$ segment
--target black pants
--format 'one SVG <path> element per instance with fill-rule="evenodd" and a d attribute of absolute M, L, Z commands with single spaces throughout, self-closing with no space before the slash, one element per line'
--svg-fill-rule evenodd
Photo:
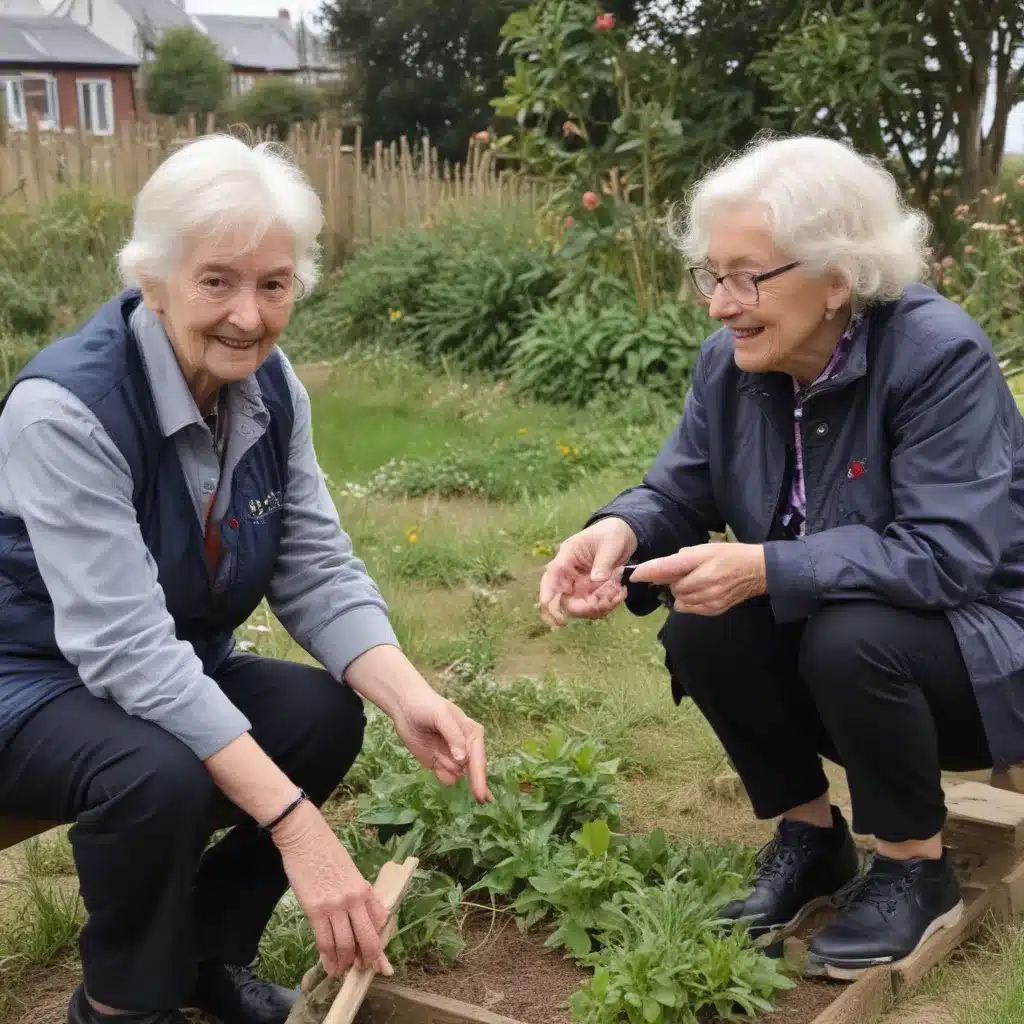
<path fill-rule="evenodd" d="M 942 612 L 917 612 L 868 601 L 829 603 L 803 623 L 777 626 L 767 599 L 755 599 L 714 618 L 670 613 L 661 634 L 677 700 L 682 689 L 693 699 L 716 732 L 739 774 L 759 819 L 772 818 L 823 795 L 829 789 L 820 756 L 845 766 L 851 793 L 855 831 L 892 842 L 927 839 L 940 831 L 947 817 L 939 772 L 991 768 L 992 760 L 975 697 L 951 626 Z"/>
<path fill-rule="evenodd" d="M 241 965 L 253 962 L 263 930 L 288 884 L 280 856 L 270 838 L 216 789 L 201 761 L 173 735 L 80 688 L 61 696 L 37 712 L 0 753 L 0 814 L 76 822 L 70 837 L 88 919 L 80 940 L 86 990 L 92 998 L 118 1009 L 165 1012 L 183 1006 L 194 983 L 196 963 L 206 959 Z M 285 773 L 319 805 L 330 796 L 360 751 L 365 720 L 360 698 L 321 669 L 240 654 L 229 661 L 216 681 L 252 724 L 252 736 Z M 235 825 L 218 844 L 203 852 L 215 829 Z"/>

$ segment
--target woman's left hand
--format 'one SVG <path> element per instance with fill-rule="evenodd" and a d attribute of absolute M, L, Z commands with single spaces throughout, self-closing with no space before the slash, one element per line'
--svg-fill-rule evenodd
<path fill-rule="evenodd" d="M 444 785 L 453 785 L 461 776 L 468 775 L 471 791 L 478 802 L 487 803 L 493 800 L 487 784 L 485 743 L 483 727 L 463 713 L 456 705 L 429 688 L 425 688 L 408 697 L 400 700 L 392 716 L 397 733 L 405 745 L 422 766 L 431 770 Z"/>
<path fill-rule="evenodd" d="M 670 586 L 675 601 L 674 610 L 683 613 L 711 616 L 721 615 L 735 605 L 768 592 L 763 545 L 717 542 L 683 548 L 677 554 L 644 562 L 632 572 L 632 581 Z"/>

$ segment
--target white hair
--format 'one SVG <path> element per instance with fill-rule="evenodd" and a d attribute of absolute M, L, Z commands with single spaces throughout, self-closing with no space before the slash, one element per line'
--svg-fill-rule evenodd
<path fill-rule="evenodd" d="M 278 147 L 267 143 L 251 146 L 231 136 L 217 134 L 196 139 L 175 152 L 162 163 L 143 186 L 135 200 L 132 237 L 117 255 L 122 278 L 128 287 L 139 287 L 144 280 L 163 281 L 178 268 L 189 243 L 239 229 L 251 231 L 248 247 L 257 245 L 272 226 L 281 225 L 293 236 L 295 248 L 295 273 L 302 294 L 308 294 L 316 283 L 320 253 L 318 238 L 323 225 L 322 202 L 300 169 Z"/>
<path fill-rule="evenodd" d="M 764 209 L 776 246 L 801 262 L 811 275 L 838 271 L 850 284 L 854 308 L 899 298 L 907 285 L 919 279 L 927 260 L 926 240 L 931 227 L 926 215 L 909 208 L 894 177 L 877 160 L 860 154 L 842 143 L 813 135 L 755 141 L 745 152 L 731 158 L 700 180 L 689 197 L 689 208 L 683 222 L 669 227 L 672 239 L 693 264 L 706 260 L 713 223 L 723 211 L 753 204 Z"/>

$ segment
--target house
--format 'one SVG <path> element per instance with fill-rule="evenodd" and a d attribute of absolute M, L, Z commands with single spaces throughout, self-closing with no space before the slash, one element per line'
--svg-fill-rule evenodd
<path fill-rule="evenodd" d="M 102 135 L 112 134 L 117 123 L 136 117 L 134 77 L 139 61 L 112 47 L 82 26 L 66 19 L 55 19 L 44 15 L 16 16 L 0 12 L 0 99 L 7 124 L 14 129 L 27 127 L 30 118 L 36 120 L 41 128 L 55 130 L 78 128 L 88 133 Z"/>

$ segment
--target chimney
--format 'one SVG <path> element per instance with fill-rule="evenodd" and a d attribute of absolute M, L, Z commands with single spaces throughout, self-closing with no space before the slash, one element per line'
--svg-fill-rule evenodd
<path fill-rule="evenodd" d="M 290 22 L 290 13 L 288 9 L 284 8 L 280 8 L 278 12 L 278 18 Z"/>

